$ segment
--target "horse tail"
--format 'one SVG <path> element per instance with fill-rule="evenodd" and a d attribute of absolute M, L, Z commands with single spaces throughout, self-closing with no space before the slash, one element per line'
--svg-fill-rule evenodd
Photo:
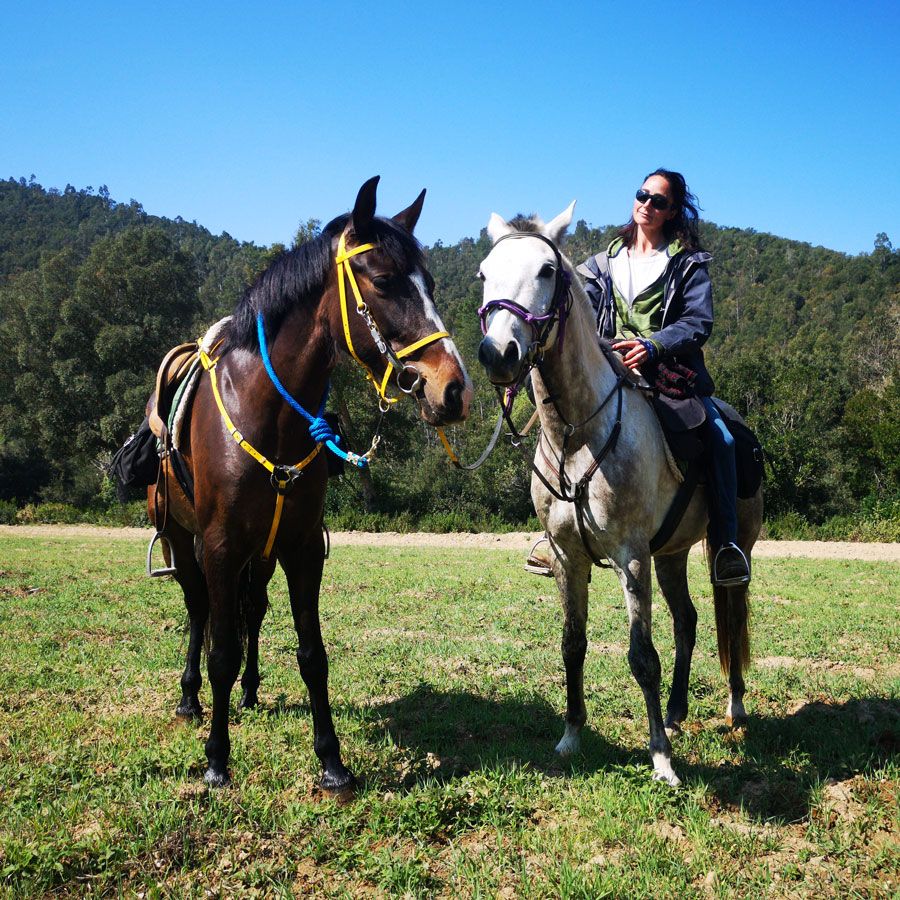
<path fill-rule="evenodd" d="M 721 669 L 725 675 L 729 676 L 732 659 L 732 647 L 736 648 L 739 655 L 740 670 L 745 672 L 750 662 L 749 612 L 749 591 L 746 585 L 729 588 L 713 585 L 713 595 L 718 653 Z M 707 542 L 706 549 L 708 566 L 711 574 L 713 568 L 714 552 Z"/>

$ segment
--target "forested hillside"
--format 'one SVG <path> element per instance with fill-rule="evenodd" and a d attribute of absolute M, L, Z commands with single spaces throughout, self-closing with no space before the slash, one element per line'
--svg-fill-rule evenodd
<path fill-rule="evenodd" d="M 282 247 L 265 248 L 213 234 L 198 224 L 149 216 L 136 201 L 115 203 L 104 188 L 46 190 L 33 181 L 0 181 L 0 413 L 0 500 L 90 503 L 99 495 L 103 461 L 139 423 L 157 363 L 168 347 L 191 337 L 232 308 L 244 287 Z M 707 358 L 721 395 L 745 414 L 759 433 L 774 465 L 766 490 L 770 515 L 794 515 L 818 523 L 834 516 L 897 516 L 900 472 L 898 381 L 900 365 L 900 256 L 885 235 L 877 235 L 872 253 L 853 256 L 748 230 L 726 229 L 704 222 L 702 239 L 711 253 L 717 321 Z M 520 455 L 505 445 L 473 476 L 449 468 L 434 432 L 418 422 L 410 405 L 385 417 L 385 444 L 364 495 L 356 475 L 334 484 L 329 503 L 336 516 L 364 508 L 421 524 L 425 510 L 445 524 L 523 522 L 529 516 L 528 471 Z M 471 423 L 450 430 L 465 457 L 473 458 L 485 443 L 494 420 L 493 393 L 483 381 L 477 361 L 480 284 L 473 276 L 490 246 L 483 233 L 479 238 L 427 248 L 438 302 L 476 381 L 477 396 Z M 336 376 L 334 394 L 357 445 L 364 445 L 378 421 L 377 406 L 358 373 L 345 366 Z M 614 231 L 578 223 L 564 250 L 575 263 L 604 246 Z M 298 209 L 298 239 L 315 232 L 317 222 Z"/>

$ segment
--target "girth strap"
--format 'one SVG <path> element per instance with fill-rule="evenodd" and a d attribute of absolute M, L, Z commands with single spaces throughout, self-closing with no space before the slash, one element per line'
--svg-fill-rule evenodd
<path fill-rule="evenodd" d="M 651 554 L 655 553 L 665 545 L 675 532 L 692 498 L 700 477 L 701 465 L 698 460 L 692 460 L 689 465 L 683 481 L 679 486 L 669 508 L 659 529 L 650 541 L 649 546 Z"/>

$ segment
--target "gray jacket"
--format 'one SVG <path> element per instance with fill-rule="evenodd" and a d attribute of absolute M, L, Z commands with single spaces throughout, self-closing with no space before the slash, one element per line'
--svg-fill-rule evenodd
<path fill-rule="evenodd" d="M 697 372 L 695 388 L 699 396 L 711 396 L 714 390 L 714 384 L 705 366 L 702 347 L 711 334 L 713 322 L 712 290 L 708 270 L 711 254 L 704 251 L 685 251 L 674 254 L 666 267 L 664 301 L 660 330 L 648 336 L 662 348 L 660 358 L 675 360 Z M 607 251 L 601 251 L 578 266 L 577 271 L 585 280 L 585 289 L 595 311 L 598 335 L 609 340 L 615 337 L 617 328 L 615 303 Z"/>

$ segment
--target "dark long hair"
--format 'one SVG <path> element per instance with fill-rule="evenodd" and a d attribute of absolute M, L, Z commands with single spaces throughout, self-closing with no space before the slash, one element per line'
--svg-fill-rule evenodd
<path fill-rule="evenodd" d="M 701 249 L 698 225 L 700 207 L 696 196 L 689 190 L 684 177 L 680 172 L 659 168 L 645 176 L 644 181 L 653 176 L 661 176 L 667 181 L 671 195 L 671 202 L 677 211 L 675 216 L 664 223 L 663 233 L 668 244 L 677 238 L 686 250 L 692 251 Z M 633 246 L 638 226 L 632 219 L 617 232 L 628 248 Z"/>

